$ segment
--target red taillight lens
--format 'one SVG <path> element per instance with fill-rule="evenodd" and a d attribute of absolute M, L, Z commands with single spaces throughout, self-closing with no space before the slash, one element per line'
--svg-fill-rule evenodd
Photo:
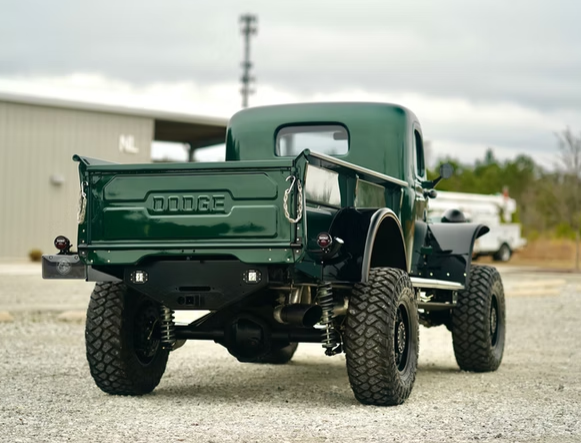
<path fill-rule="evenodd" d="M 333 241 L 331 235 L 323 232 L 324 233 L 320 233 L 317 237 L 317 243 L 320 248 L 325 249 L 326 249 L 331 245 Z"/>
<path fill-rule="evenodd" d="M 71 244 L 70 243 L 69 239 L 64 236 L 58 236 L 54 241 L 54 245 L 57 249 L 61 251 L 69 249 Z"/>

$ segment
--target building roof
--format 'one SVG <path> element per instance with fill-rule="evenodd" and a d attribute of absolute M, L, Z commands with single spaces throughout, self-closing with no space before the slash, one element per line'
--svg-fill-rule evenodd
<path fill-rule="evenodd" d="M 225 142 L 226 127 L 229 119 L 224 118 L 178 113 L 149 109 L 135 108 L 86 102 L 65 100 L 60 99 L 0 92 L 0 101 L 20 104 L 76 110 L 141 117 L 153 119 L 154 123 L 154 140 L 161 141 L 188 143 L 194 148 L 214 145 Z"/>

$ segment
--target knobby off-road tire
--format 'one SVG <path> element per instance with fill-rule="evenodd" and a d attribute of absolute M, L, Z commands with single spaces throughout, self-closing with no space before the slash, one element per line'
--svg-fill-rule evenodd
<path fill-rule="evenodd" d="M 140 293 L 129 289 L 122 283 L 96 283 L 88 308 L 85 334 L 86 342 L 86 352 L 91 374 L 98 387 L 106 393 L 117 395 L 142 395 L 151 392 L 158 384 L 165 370 L 169 351 L 162 349 L 160 341 L 159 322 L 160 305 Z"/>
<path fill-rule="evenodd" d="M 503 286 L 499 273 L 495 268 L 488 266 L 472 266 L 469 288 L 458 294 L 457 304 L 452 313 L 452 331 L 454 351 L 457 363 L 462 370 L 478 372 L 494 371 L 498 368 L 502 360 L 505 341 L 506 323 L 505 302 Z"/>
<path fill-rule="evenodd" d="M 272 351 L 264 356 L 258 359 L 253 363 L 266 364 L 285 364 L 290 362 L 296 351 L 298 347 L 298 343 L 290 343 L 289 345 L 283 348 Z"/>
<path fill-rule="evenodd" d="M 348 375 L 352 389 L 357 400 L 364 404 L 384 406 L 401 404 L 408 398 L 412 390 L 416 375 L 419 346 L 419 325 L 417 304 L 409 276 L 405 271 L 391 268 L 373 268 L 370 272 L 368 282 L 357 284 L 351 293 L 344 337 Z"/>

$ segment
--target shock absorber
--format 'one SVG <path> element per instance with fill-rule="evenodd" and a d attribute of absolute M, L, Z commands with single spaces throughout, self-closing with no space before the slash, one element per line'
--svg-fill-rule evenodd
<path fill-rule="evenodd" d="M 317 301 L 322 310 L 321 324 L 325 325 L 325 330 L 322 339 L 322 345 L 325 350 L 325 354 L 331 356 L 341 352 L 341 348 L 339 335 L 334 326 L 332 316 L 333 318 L 334 301 L 332 287 L 330 283 L 323 283 L 317 287 Z"/>
<path fill-rule="evenodd" d="M 174 311 L 167 307 L 162 305 L 161 310 L 161 319 L 160 323 L 161 335 L 161 344 L 163 349 L 167 349 L 171 350 L 174 348 L 176 341 L 175 327 L 174 320 Z"/>

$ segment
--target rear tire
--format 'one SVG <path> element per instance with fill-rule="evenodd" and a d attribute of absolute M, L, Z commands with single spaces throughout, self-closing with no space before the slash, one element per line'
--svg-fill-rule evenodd
<path fill-rule="evenodd" d="M 99 388 L 104 392 L 115 395 L 141 395 L 149 393 L 158 385 L 165 370 L 169 351 L 162 349 L 160 339 L 159 319 L 160 305 L 147 297 L 126 287 L 123 283 L 96 283 L 88 308 L 85 334 L 86 342 L 86 353 L 92 377 Z"/>
<path fill-rule="evenodd" d="M 463 371 L 486 372 L 497 370 L 502 360 L 505 342 L 506 322 L 506 314 L 504 292 L 502 283 L 499 273 L 494 267 L 486 266 L 473 266 L 471 270 L 469 288 L 458 294 L 457 306 L 452 310 L 452 331 L 454 351 L 457 363 Z"/>
<path fill-rule="evenodd" d="M 400 269 L 388 268 L 372 268 L 367 283 L 356 284 L 351 294 L 344 336 L 348 376 L 356 399 L 364 404 L 384 406 L 401 404 L 408 398 L 412 390 L 416 375 L 419 345 L 419 322 L 415 293 L 408 274 Z"/>
<path fill-rule="evenodd" d="M 508 262 L 510 259 L 512 255 L 512 251 L 508 244 L 504 243 L 496 253 L 494 253 L 493 258 L 494 261 L 504 262 Z"/>
<path fill-rule="evenodd" d="M 289 345 L 279 349 L 269 352 L 269 353 L 253 362 L 253 363 L 266 364 L 286 364 L 291 361 L 298 347 L 298 343 L 290 343 Z"/>

